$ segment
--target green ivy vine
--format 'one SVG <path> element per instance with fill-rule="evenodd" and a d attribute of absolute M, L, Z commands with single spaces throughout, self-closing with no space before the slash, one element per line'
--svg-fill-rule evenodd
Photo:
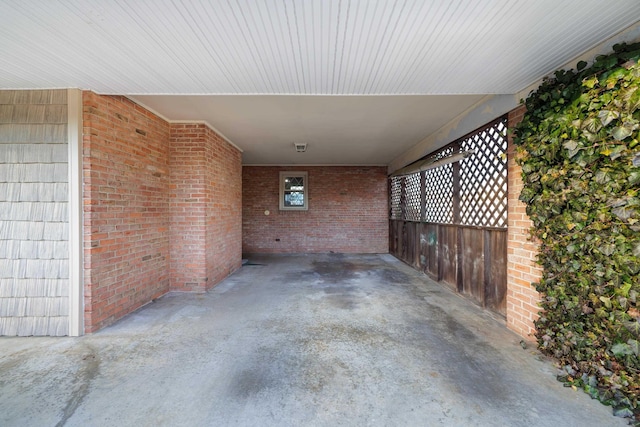
<path fill-rule="evenodd" d="M 535 285 L 542 298 L 540 317 L 535 324 L 539 349 L 558 360 L 563 372 L 558 378 L 570 385 L 582 388 L 594 398 L 613 406 L 615 415 L 631 417 L 640 426 L 640 103 L 640 43 L 615 45 L 611 54 L 598 57 L 589 68 L 585 62 L 578 63 L 576 70 L 558 71 L 524 101 L 527 111 L 522 122 L 513 131 L 524 184 L 520 199 L 527 204 L 527 212 L 533 223 L 532 235 L 540 244 L 538 259 L 543 268 L 542 279 Z"/>

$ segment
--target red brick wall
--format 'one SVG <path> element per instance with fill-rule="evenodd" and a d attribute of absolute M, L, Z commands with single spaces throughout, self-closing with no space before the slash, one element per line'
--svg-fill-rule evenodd
<path fill-rule="evenodd" d="M 170 146 L 171 168 L 171 195 L 170 200 L 171 222 L 171 251 L 170 266 L 171 288 L 175 290 L 186 291 L 200 291 L 205 288 L 207 275 L 206 266 L 206 247 L 205 243 L 206 231 L 206 196 L 205 183 L 206 175 L 204 149 L 205 145 L 202 125 L 192 124 L 175 124 L 171 126 Z"/>
<path fill-rule="evenodd" d="M 171 199 L 171 290 L 203 292 L 237 269 L 241 264 L 242 208 L 241 153 L 204 124 L 171 124 L 171 180 L 172 184 Z"/>
<path fill-rule="evenodd" d="M 522 171 L 515 161 L 515 151 L 511 136 L 509 134 L 508 163 L 508 231 L 507 254 L 507 326 L 525 338 L 532 339 L 531 335 L 535 330 L 533 323 L 538 317 L 540 295 L 531 284 L 539 280 L 542 271 L 540 266 L 535 262 L 538 251 L 538 245 L 529 239 L 529 230 L 532 224 L 526 213 L 526 205 L 518 200 L 523 184 L 521 175 Z M 508 125 L 510 129 L 522 120 L 525 110 L 524 105 L 508 113 Z"/>
<path fill-rule="evenodd" d="M 85 331 L 92 332 L 109 324 L 153 299 L 167 292 L 169 288 L 169 204 L 169 124 L 122 96 L 102 96 L 89 92 L 83 92 L 83 130 L 85 291 Z"/>
<path fill-rule="evenodd" d="M 203 124 L 170 124 L 124 97 L 98 95 L 91 92 L 83 92 L 83 128 L 85 291 L 85 332 L 94 332 L 171 290 L 204 291 L 217 283 L 240 266 L 242 230 L 241 213 L 241 152 Z"/>
<path fill-rule="evenodd" d="M 252 166 L 242 168 L 243 195 L 242 202 L 243 221 L 242 248 L 245 253 L 314 253 L 331 251 L 346 253 L 388 253 L 388 197 L 386 167 L 270 167 Z M 309 211 L 279 211 L 279 172 L 285 170 L 308 171 Z M 271 212 L 267 217 L 265 210 Z"/>
<path fill-rule="evenodd" d="M 219 282 L 241 266 L 242 256 L 242 155 L 239 150 L 224 140 L 209 128 L 206 128 L 206 137 L 207 143 L 205 151 L 207 174 L 206 186 L 207 194 L 206 200 L 207 204 L 206 221 L 207 226 L 206 243 L 208 288 Z"/>

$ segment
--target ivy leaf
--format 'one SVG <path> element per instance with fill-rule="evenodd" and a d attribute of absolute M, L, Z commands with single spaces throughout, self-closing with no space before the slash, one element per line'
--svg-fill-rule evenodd
<path fill-rule="evenodd" d="M 630 418 L 634 417 L 634 414 L 632 410 L 627 407 L 622 406 L 620 407 L 616 407 L 612 409 L 613 416 L 623 418 Z"/>
<path fill-rule="evenodd" d="M 625 283 L 625 284 L 619 287 L 616 291 L 617 294 L 624 296 L 622 297 L 627 297 L 631 288 L 632 285 L 629 283 Z"/>
<path fill-rule="evenodd" d="M 613 345 L 611 349 L 611 352 L 617 357 L 634 354 L 632 347 L 629 344 L 625 343 L 618 343 L 614 345 Z"/>
<path fill-rule="evenodd" d="M 623 68 L 618 68 L 618 69 L 612 72 L 611 73 L 607 78 L 607 87 L 609 88 L 613 88 L 617 82 L 623 78 L 627 73 L 627 70 Z"/>
<path fill-rule="evenodd" d="M 605 245 L 601 245 L 598 249 L 601 253 L 607 256 L 609 256 L 615 252 L 615 245 L 613 244 L 603 244 Z M 601 299 L 603 298 L 602 296 Z"/>
<path fill-rule="evenodd" d="M 568 157 L 571 158 L 575 157 L 575 156 L 583 149 L 579 147 L 577 142 L 573 140 L 570 140 L 563 143 L 564 149 L 565 147 L 568 151 Z"/>
<path fill-rule="evenodd" d="M 576 67 L 577 71 L 580 71 L 584 69 L 588 64 L 586 61 L 579 61 Z"/>
<path fill-rule="evenodd" d="M 627 108 L 629 112 L 633 113 L 634 112 L 639 108 L 640 108 L 640 90 L 635 90 L 630 96 L 627 102 L 628 102 Z"/>
<path fill-rule="evenodd" d="M 623 205 L 625 206 L 620 206 L 613 209 L 612 210 L 611 212 L 623 221 L 626 221 L 633 216 L 634 212 L 634 208 L 627 205 Z"/>
<path fill-rule="evenodd" d="M 595 177 L 594 176 L 595 180 L 598 184 L 603 184 L 607 183 L 611 181 L 611 178 L 608 171 L 606 170 L 600 170 L 596 172 Z"/>
<path fill-rule="evenodd" d="M 640 322 L 636 321 L 626 321 L 622 323 L 625 328 L 637 336 L 640 337 Z"/>
<path fill-rule="evenodd" d="M 601 296 L 600 298 L 599 296 L 599 300 L 604 304 L 607 309 L 610 309 L 612 306 L 611 301 L 612 300 L 608 297 Z"/>
<path fill-rule="evenodd" d="M 595 77 L 591 77 L 593 78 L 583 80 L 582 85 L 590 89 L 594 88 L 597 82 L 598 84 L 598 79 Z"/>
<path fill-rule="evenodd" d="M 609 157 L 613 160 L 619 158 L 626 149 L 624 145 L 618 145 L 612 148 Z"/>
<path fill-rule="evenodd" d="M 603 126 L 607 126 L 612 121 L 616 119 L 620 116 L 620 113 L 616 111 L 608 110 L 601 110 L 598 114 L 598 116 Z"/>
<path fill-rule="evenodd" d="M 614 208 L 626 205 L 627 204 L 627 200 L 624 198 L 614 198 L 616 199 L 611 199 L 607 201 L 607 206 Z"/>
<path fill-rule="evenodd" d="M 611 134 L 616 140 L 621 141 L 625 139 L 631 135 L 632 134 L 632 130 L 627 127 L 623 126 L 619 126 L 614 128 Z"/>
<path fill-rule="evenodd" d="M 582 122 L 582 129 L 587 131 L 590 133 L 594 134 L 598 132 L 602 127 L 602 126 L 599 120 L 597 120 L 593 117 L 589 117 Z"/>
<path fill-rule="evenodd" d="M 630 347 L 632 352 L 637 356 L 639 356 L 640 354 L 640 342 L 636 340 L 630 339 L 627 342 L 627 343 Z"/>

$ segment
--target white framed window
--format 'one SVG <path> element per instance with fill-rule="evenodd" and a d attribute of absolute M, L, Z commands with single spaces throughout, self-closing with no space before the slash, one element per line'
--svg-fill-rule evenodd
<path fill-rule="evenodd" d="M 304 171 L 280 171 L 279 208 L 281 210 L 308 210 L 308 173 Z"/>

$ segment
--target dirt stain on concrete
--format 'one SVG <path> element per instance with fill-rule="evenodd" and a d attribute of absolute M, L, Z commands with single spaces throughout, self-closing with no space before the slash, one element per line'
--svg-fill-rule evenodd
<path fill-rule="evenodd" d="M 392 284 L 411 283 L 411 278 L 407 274 L 401 271 L 394 269 L 382 268 L 384 269 L 373 270 L 379 277 L 381 282 L 387 284 L 391 283 Z"/>
<path fill-rule="evenodd" d="M 333 286 L 323 287 L 322 289 L 325 294 L 324 300 L 334 307 L 346 310 L 352 310 L 358 307 L 360 299 L 357 294 L 357 288 L 349 285 L 341 286 Z"/>
<path fill-rule="evenodd" d="M 357 278 L 356 272 L 363 270 L 353 263 L 337 260 L 335 261 L 314 261 L 312 264 L 313 268 L 310 274 L 314 274 L 326 283 L 333 283 L 347 281 Z"/>
<path fill-rule="evenodd" d="M 457 319 L 441 307 L 427 303 L 425 307 L 430 314 L 428 323 L 424 320 L 414 321 L 413 329 L 417 332 L 417 341 L 441 351 L 433 352 L 434 362 L 432 371 L 437 373 L 451 384 L 468 400 L 489 401 L 498 405 L 506 405 L 510 400 L 508 389 L 513 386 L 511 379 L 512 375 L 504 369 L 505 362 L 500 359 L 495 350 L 488 343 L 483 341 L 464 324 L 465 319 Z M 418 337 L 423 334 L 423 338 Z"/>
<path fill-rule="evenodd" d="M 261 368 L 256 366 L 252 366 L 235 373 L 231 383 L 232 383 L 231 394 L 237 398 L 244 399 L 250 399 L 276 386 L 277 382 L 270 372 L 268 368 Z"/>
<path fill-rule="evenodd" d="M 83 364 L 76 373 L 74 382 L 72 385 L 72 392 L 62 412 L 62 416 L 56 427 L 64 426 L 73 415 L 86 397 L 89 391 L 91 383 L 99 373 L 100 363 L 100 359 L 96 350 L 87 345 L 87 350 L 81 357 L 79 363 Z"/>

